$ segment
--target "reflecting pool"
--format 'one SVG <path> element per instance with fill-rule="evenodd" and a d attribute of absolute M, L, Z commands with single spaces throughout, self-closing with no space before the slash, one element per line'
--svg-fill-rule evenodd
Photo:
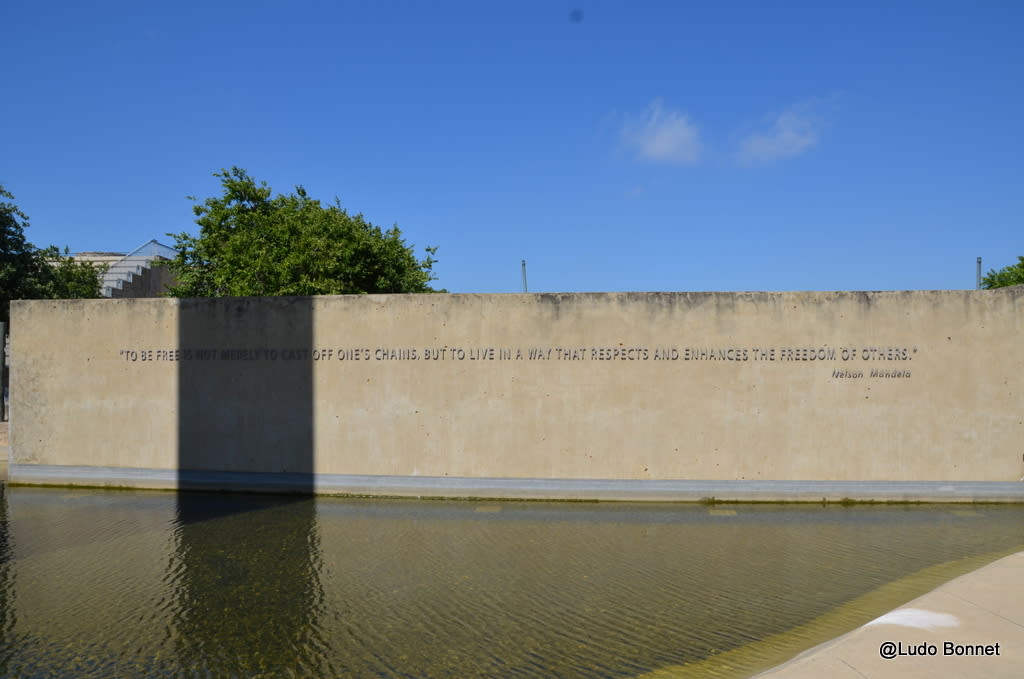
<path fill-rule="evenodd" d="M 768 658 L 741 652 L 753 643 L 800 633 L 846 604 L 848 629 L 938 584 L 909 576 L 940 564 L 1024 549 L 1024 506 L 889 505 L 713 505 L 379 500 L 1 487 L 0 522 L 0 677 L 599 677 L 674 676 L 717 657 L 745 658 L 739 664 L 722 661 L 719 671 L 741 676 L 763 668 Z M 863 603 L 888 582 L 888 600 Z"/>

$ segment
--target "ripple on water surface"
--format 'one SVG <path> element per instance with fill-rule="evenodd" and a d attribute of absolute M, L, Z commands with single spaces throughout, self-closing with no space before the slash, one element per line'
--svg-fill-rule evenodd
<path fill-rule="evenodd" d="M 693 505 L 311 499 L 182 493 L 112 492 L 17 488 L 4 490 L 0 527 L 0 676 L 51 676 L 628 677 L 681 667 L 707 667 L 708 658 L 744 656 L 733 665 L 753 671 L 765 663 L 764 642 L 787 632 L 805 645 L 816 642 L 812 629 L 824 619 L 852 626 L 920 592 L 903 578 L 935 565 L 1024 547 L 1024 507 L 733 505 L 726 508 Z"/>

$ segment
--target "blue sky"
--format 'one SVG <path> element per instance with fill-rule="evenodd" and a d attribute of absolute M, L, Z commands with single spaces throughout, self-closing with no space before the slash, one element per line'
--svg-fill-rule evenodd
<path fill-rule="evenodd" d="M 411 245 L 439 245 L 436 284 L 454 292 L 519 292 L 521 259 L 527 259 L 530 291 L 901 289 L 973 288 L 976 256 L 987 270 L 1014 263 L 1024 249 L 1024 2 L 686 2 L 534 1 L 135 2 L 11 2 L 2 11 L 6 101 L 0 112 L 0 180 L 31 219 L 30 241 L 81 250 L 125 251 L 168 232 L 195 231 L 189 196 L 208 197 L 220 192 L 213 171 L 238 165 L 282 193 L 301 183 L 313 197 L 333 201 L 385 228 L 397 224 Z"/>

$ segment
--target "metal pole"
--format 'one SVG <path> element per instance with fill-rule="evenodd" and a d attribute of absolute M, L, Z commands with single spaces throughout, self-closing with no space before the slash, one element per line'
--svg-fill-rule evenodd
<path fill-rule="evenodd" d="M 526 265 L 526 259 L 521 260 L 522 280 L 522 292 L 527 294 L 528 290 L 527 280 Z"/>
<path fill-rule="evenodd" d="M 976 290 L 981 290 L 982 266 L 982 257 L 978 256 L 976 264 Z"/>

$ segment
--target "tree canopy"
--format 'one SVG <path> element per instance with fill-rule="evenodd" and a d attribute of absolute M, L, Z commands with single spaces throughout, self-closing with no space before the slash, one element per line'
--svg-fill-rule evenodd
<path fill-rule="evenodd" d="M 66 248 L 63 254 L 54 246 L 40 249 L 26 240 L 25 231 L 29 225 L 28 217 L 13 203 L 14 197 L 0 185 L 0 321 L 8 322 L 11 299 L 56 299 L 100 297 L 102 269 L 86 262 L 78 262 L 69 256 Z"/>
<path fill-rule="evenodd" d="M 191 197 L 200 235 L 170 234 L 176 241 L 177 256 L 170 264 L 179 282 L 169 290 L 172 296 L 187 297 L 304 295 L 332 294 L 433 292 L 429 286 L 436 247 L 427 247 L 425 259 L 417 259 L 411 247 L 406 245 L 397 226 L 384 230 L 364 220 L 362 215 L 349 215 L 337 200 L 326 207 L 308 196 L 304 188 L 298 185 L 293 193 L 274 196 L 266 182 L 257 183 L 245 170 L 235 167 L 213 174 L 221 180 L 223 195 L 200 202 Z"/>
<path fill-rule="evenodd" d="M 986 289 L 990 289 L 1024 284 L 1024 256 L 1018 256 L 1018 263 L 1010 265 L 998 270 L 990 270 L 982 279 L 982 287 Z"/>

